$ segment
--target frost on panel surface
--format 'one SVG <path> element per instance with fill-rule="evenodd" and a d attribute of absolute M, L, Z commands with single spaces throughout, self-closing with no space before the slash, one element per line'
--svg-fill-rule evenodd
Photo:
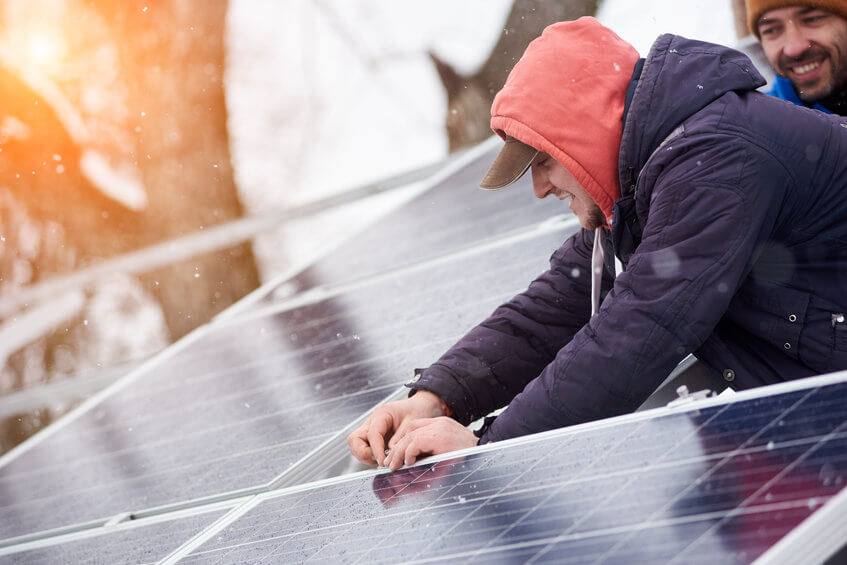
<path fill-rule="evenodd" d="M 634 421 L 571 430 L 498 446 L 493 449 L 388 473 L 383 472 L 267 499 L 187 557 L 188 563 L 236 563 L 244 560 L 400 562 L 431 559 L 470 562 L 560 562 L 563 555 L 577 562 L 657 562 L 750 563 L 841 491 L 847 476 L 847 384 L 843 383 Z"/>

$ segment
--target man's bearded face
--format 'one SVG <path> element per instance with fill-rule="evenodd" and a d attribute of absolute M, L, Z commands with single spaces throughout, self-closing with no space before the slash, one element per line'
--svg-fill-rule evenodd
<path fill-rule="evenodd" d="M 770 10 L 763 15 L 757 25 L 763 48 L 768 59 L 777 73 L 790 80 L 804 102 L 815 102 L 847 88 L 847 20 L 826 10 L 796 6 Z"/>

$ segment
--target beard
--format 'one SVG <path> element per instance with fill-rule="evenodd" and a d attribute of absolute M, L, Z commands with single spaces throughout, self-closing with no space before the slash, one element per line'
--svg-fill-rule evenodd
<path fill-rule="evenodd" d="M 587 212 L 586 224 L 585 228 L 589 230 L 593 230 L 599 227 L 606 226 L 608 222 L 607 221 L 604 212 L 598 207 L 592 207 Z"/>
<path fill-rule="evenodd" d="M 820 45 L 814 44 L 800 56 L 794 57 L 780 56 L 776 69 L 779 75 L 790 80 L 801 100 L 807 103 L 814 103 L 830 96 L 835 92 L 847 86 L 847 67 L 845 67 L 845 59 L 838 46 L 833 47 L 834 53 L 829 52 Z M 827 61 L 831 64 L 829 75 L 812 84 L 800 83 L 793 78 L 790 69 L 817 61 Z"/>

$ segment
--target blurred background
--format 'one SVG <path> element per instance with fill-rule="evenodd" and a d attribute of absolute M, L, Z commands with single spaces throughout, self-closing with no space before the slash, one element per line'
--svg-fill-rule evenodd
<path fill-rule="evenodd" d="M 741 0 L 432 0 L 425 2 L 406 0 L 6 0 L 0 4 L 0 454 L 266 282 L 294 272 L 413 196 L 414 181 L 426 178 L 439 164 L 490 137 L 488 119 L 490 102 L 528 42 L 550 23 L 594 14 L 646 55 L 655 36 L 669 32 L 723 44 L 748 46 Z"/>

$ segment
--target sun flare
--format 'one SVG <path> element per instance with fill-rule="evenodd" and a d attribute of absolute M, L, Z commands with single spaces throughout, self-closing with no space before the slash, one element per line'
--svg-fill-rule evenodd
<path fill-rule="evenodd" d="M 65 55 L 65 46 L 58 38 L 44 34 L 37 34 L 30 37 L 27 43 L 27 56 L 33 64 L 43 67 L 48 67 L 54 64 Z"/>

